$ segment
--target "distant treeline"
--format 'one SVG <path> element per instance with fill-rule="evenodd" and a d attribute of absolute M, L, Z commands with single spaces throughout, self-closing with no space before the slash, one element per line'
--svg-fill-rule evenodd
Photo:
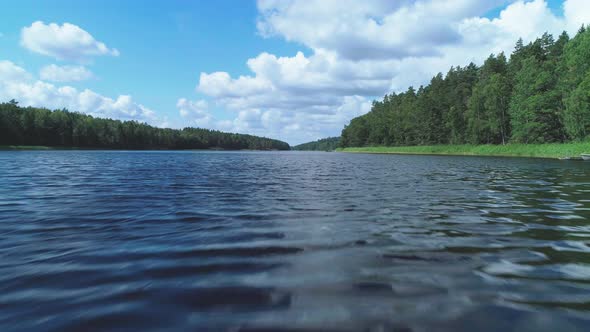
<path fill-rule="evenodd" d="M 7 103 L 0 103 L 0 145 L 34 145 L 58 147 L 100 148 L 115 149 L 203 149 L 216 148 L 237 150 L 241 149 L 264 150 L 290 150 L 289 144 L 281 141 L 249 135 L 226 133 L 212 130 L 195 128 L 185 128 L 181 130 L 159 128 L 135 121 L 121 121 L 109 119 L 96 118 L 89 115 L 61 110 L 51 111 L 43 108 L 19 107 L 17 102 L 13 100 Z"/>
<path fill-rule="evenodd" d="M 465 144 L 543 143 L 588 140 L 590 136 L 590 30 L 582 27 L 572 40 L 565 31 L 556 40 L 548 33 L 527 45 L 520 39 L 508 61 L 504 54 L 491 55 L 480 68 L 472 63 L 465 67 L 454 67 L 444 76 L 440 73 L 433 78 L 429 85 L 420 87 L 416 91 L 412 86 L 404 93 L 386 95 L 382 101 L 375 101 L 370 112 L 354 119 L 342 130 L 341 147 L 434 145 L 439 144 Z"/>
<path fill-rule="evenodd" d="M 311 142 L 301 144 L 293 147 L 294 150 L 311 151 L 332 151 L 339 147 L 340 137 L 330 137 Z"/>

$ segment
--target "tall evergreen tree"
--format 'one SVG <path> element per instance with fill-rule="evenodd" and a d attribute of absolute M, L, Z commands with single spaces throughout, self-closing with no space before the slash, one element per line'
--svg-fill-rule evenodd
<path fill-rule="evenodd" d="M 445 76 L 438 74 L 425 86 L 421 86 L 417 91 L 412 88 L 403 93 L 387 95 L 382 101 L 375 102 L 371 112 L 353 120 L 342 131 L 341 146 L 392 145 L 458 144 L 468 142 L 476 144 L 505 144 L 510 142 L 533 143 L 557 142 L 572 139 L 580 140 L 590 138 L 590 33 L 583 26 L 573 40 L 564 32 L 556 39 L 548 33 L 525 45 L 522 39 L 518 40 L 508 62 L 504 54 L 489 57 L 480 68 L 472 64 L 464 68 L 453 66 Z"/>
<path fill-rule="evenodd" d="M 510 82 L 507 76 L 508 67 L 506 57 L 502 53 L 496 57 L 492 55 L 487 59 L 482 67 L 476 84 L 469 102 L 468 125 L 468 133 L 469 141 L 473 144 L 496 144 L 500 143 L 505 144 L 509 136 L 509 119 L 508 112 L 511 90 Z"/>
<path fill-rule="evenodd" d="M 555 87 L 556 83 L 556 79 L 554 74 L 543 61 L 539 60 L 534 57 L 530 57 L 522 62 L 522 66 L 515 78 L 512 99 L 510 105 L 511 124 L 513 137 L 512 138 L 515 142 L 526 143 L 542 143 L 553 142 L 561 140 L 561 127 L 557 112 L 560 102 L 560 96 Z"/>
<path fill-rule="evenodd" d="M 560 89 L 563 96 L 563 102 L 565 107 L 563 113 L 563 119 L 566 132 L 572 139 L 579 140 L 587 138 L 590 133 L 590 105 L 587 100 L 588 88 L 588 77 L 590 74 L 590 32 L 582 27 L 579 32 L 566 46 L 563 52 L 563 59 L 561 63 L 561 72 Z"/>
<path fill-rule="evenodd" d="M 203 149 L 210 148 L 262 150 L 275 149 L 286 150 L 290 148 L 288 144 L 280 141 L 256 136 L 227 133 L 211 130 L 195 128 L 187 128 L 180 130 L 158 128 L 134 121 L 121 121 L 97 118 L 88 115 L 61 110 L 52 111 L 45 109 L 29 107 L 21 108 L 15 100 L 5 103 L 0 103 L 0 145 L 42 145 L 58 147 L 69 147 L 123 149 Z"/>

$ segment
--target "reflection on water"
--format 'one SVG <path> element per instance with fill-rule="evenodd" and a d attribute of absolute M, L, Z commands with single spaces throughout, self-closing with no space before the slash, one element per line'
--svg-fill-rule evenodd
<path fill-rule="evenodd" d="M 590 163 L 526 159 L 374 155 L 327 153 L 43 151 L 35 152 L 0 152 L 0 330 L 5 331 L 82 331 L 128 329 L 135 330 L 322 331 L 586 331 L 590 320 Z"/>

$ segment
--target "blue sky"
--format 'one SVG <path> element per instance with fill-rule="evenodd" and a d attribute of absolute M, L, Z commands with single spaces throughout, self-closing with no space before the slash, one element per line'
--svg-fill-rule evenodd
<path fill-rule="evenodd" d="M 370 109 L 370 101 L 386 93 L 425 83 L 438 71 L 446 71 L 450 66 L 482 61 L 490 52 L 509 51 L 518 37 L 531 39 L 546 31 L 557 33 L 562 30 L 573 31 L 581 22 L 590 21 L 590 5 L 581 0 L 481 1 L 436 0 L 358 1 L 261 0 L 179 1 L 21 1 L 12 1 L 0 16 L 0 78 L 4 75 L 4 83 L 0 83 L 0 97 L 17 99 L 34 106 L 65 107 L 99 116 L 145 121 L 154 125 L 178 127 L 197 126 L 269 136 L 286 140 L 292 144 L 338 134 L 345 123 Z M 87 33 L 94 43 L 104 43 L 109 51 L 102 54 L 61 57 L 61 53 L 70 55 L 82 51 L 63 27 L 65 23 Z M 58 71 L 75 68 L 90 74 L 82 78 L 67 80 L 72 74 L 51 79 L 39 74 L 43 68 L 51 65 Z M 23 31 L 38 21 L 44 22 L 25 35 Z M 53 52 L 53 45 L 45 39 L 61 43 L 58 51 Z M 92 99 L 81 93 L 87 89 L 92 92 Z M 59 31 L 49 29 L 52 22 Z"/>
<path fill-rule="evenodd" d="M 54 59 L 41 56 L 18 47 L 21 29 L 37 20 L 60 23 L 67 22 L 77 25 L 89 32 L 97 39 L 120 51 L 120 56 L 95 59 L 90 67 L 98 78 L 73 85 L 89 88 L 106 95 L 130 94 L 145 105 L 171 117 L 177 116 L 176 101 L 181 96 L 193 96 L 199 73 L 222 70 L 241 75 L 248 74 L 244 60 L 255 56 L 264 51 L 285 55 L 293 54 L 301 48 L 294 44 L 287 43 L 277 38 L 265 39 L 258 36 L 256 28 L 256 1 L 221 0 L 217 1 L 123 1 L 110 0 L 100 1 L 42 1 L 25 0 L 12 2 L 10 14 L 5 11 L 0 22 L 0 31 L 4 36 L 0 40 L 1 56 L 23 65 L 29 70 L 36 71 L 45 65 L 56 63 Z"/>

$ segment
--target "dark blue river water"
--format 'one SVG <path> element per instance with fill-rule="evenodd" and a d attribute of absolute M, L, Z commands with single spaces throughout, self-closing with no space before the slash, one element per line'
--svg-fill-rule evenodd
<path fill-rule="evenodd" d="M 498 331 L 590 331 L 590 163 L 529 159 L 343 154 L 339 153 L 261 152 L 0 151 L 0 331 Z"/>

